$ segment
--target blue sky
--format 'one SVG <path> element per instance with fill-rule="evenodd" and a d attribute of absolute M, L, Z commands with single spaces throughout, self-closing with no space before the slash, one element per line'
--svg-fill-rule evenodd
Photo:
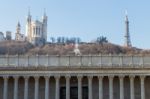
<path fill-rule="evenodd" d="M 92 40 L 98 36 L 102 35 L 107 37 L 109 41 L 116 44 L 122 45 L 124 44 L 125 22 L 124 24 L 125 16 L 125 11 L 127 8 L 130 22 L 130 32 L 132 44 L 133 46 L 141 48 L 150 49 L 150 11 L 150 0 L 0 0 L 1 1 L 0 6 L 0 31 L 4 32 L 8 30 L 12 31 L 14 35 L 15 31 L 17 22 L 20 21 L 22 28 L 22 33 L 25 33 L 25 28 L 26 18 L 28 10 L 29 5 L 30 6 L 32 17 L 34 20 L 38 18 L 39 20 L 43 14 L 45 7 L 48 18 L 48 38 L 49 40 L 50 36 L 56 37 L 60 36 L 73 37 L 73 36 L 77 37 L 81 37 L 82 40 L 88 41 Z"/>

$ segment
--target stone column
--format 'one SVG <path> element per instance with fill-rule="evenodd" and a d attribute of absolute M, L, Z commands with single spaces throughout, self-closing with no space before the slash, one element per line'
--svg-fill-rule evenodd
<path fill-rule="evenodd" d="M 103 76 L 98 76 L 99 84 L 99 99 L 103 99 Z"/>
<path fill-rule="evenodd" d="M 28 99 L 28 81 L 29 77 L 27 76 L 24 77 L 25 82 L 24 89 L 24 99 Z"/>
<path fill-rule="evenodd" d="M 124 99 L 124 76 L 122 75 L 123 76 L 119 76 L 120 86 L 120 99 Z"/>
<path fill-rule="evenodd" d="M 78 99 L 82 99 L 82 76 L 78 75 L 80 76 L 77 76 L 78 80 Z"/>
<path fill-rule="evenodd" d="M 70 76 L 66 76 L 66 99 L 70 99 Z"/>
<path fill-rule="evenodd" d="M 55 95 L 55 99 L 60 99 L 60 95 L 59 97 L 60 93 L 60 92 L 59 88 L 60 90 L 59 85 L 60 76 L 55 76 L 56 83 L 56 87 L 55 92 L 56 90 Z"/>
<path fill-rule="evenodd" d="M 49 76 L 45 76 L 45 99 L 49 99 L 49 79 L 50 77 Z"/>
<path fill-rule="evenodd" d="M 108 77 L 109 79 L 109 99 L 113 99 L 113 80 L 114 76 L 110 76 Z"/>
<path fill-rule="evenodd" d="M 145 99 L 145 86 L 144 82 L 145 80 L 145 76 L 141 76 L 140 78 L 141 82 L 141 99 Z"/>
<path fill-rule="evenodd" d="M 88 93 L 89 91 L 88 95 L 88 99 L 92 99 L 93 95 L 92 97 L 92 82 L 93 76 L 88 76 Z"/>
<path fill-rule="evenodd" d="M 134 93 L 134 76 L 130 76 L 130 99 L 134 99 L 135 98 Z"/>
<path fill-rule="evenodd" d="M 35 94 L 34 99 L 38 99 L 39 89 L 39 76 L 36 76 L 34 77 L 35 81 L 35 93 L 34 96 Z"/>
<path fill-rule="evenodd" d="M 18 99 L 18 78 L 20 77 L 16 76 L 14 78 L 14 98 L 12 99 Z"/>
<path fill-rule="evenodd" d="M 8 76 L 4 76 L 3 78 L 4 80 L 4 84 L 3 95 L 3 99 L 7 99 L 8 86 L 8 79 L 9 77 Z"/>

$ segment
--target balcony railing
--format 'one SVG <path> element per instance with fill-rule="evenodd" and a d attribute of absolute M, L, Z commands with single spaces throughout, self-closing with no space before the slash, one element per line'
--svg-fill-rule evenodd
<path fill-rule="evenodd" d="M 144 66 L 150 66 L 150 56 L 146 56 L 134 55 L 135 56 L 127 55 L 95 55 L 91 55 L 73 56 L 61 56 L 43 55 L 26 56 L 20 55 L 1 55 L 0 58 L 0 67 L 34 67 L 38 67 L 43 66 L 47 67 L 52 66 L 103 66 L 101 67 L 110 66 L 108 67 L 112 66 L 113 67 L 118 66 L 122 67 L 123 66 L 133 66 L 137 67 Z"/>

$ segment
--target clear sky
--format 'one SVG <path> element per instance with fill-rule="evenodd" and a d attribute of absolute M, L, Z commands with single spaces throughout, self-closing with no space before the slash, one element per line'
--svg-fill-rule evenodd
<path fill-rule="evenodd" d="M 141 48 L 150 49 L 150 0 L 0 0 L 0 31 L 4 32 L 8 30 L 12 31 L 14 36 L 17 22 L 20 21 L 22 28 L 22 33 L 25 33 L 25 26 L 27 13 L 28 11 L 28 7 L 30 7 L 33 20 L 34 19 L 40 19 L 43 14 L 45 7 L 48 18 L 48 41 L 51 36 L 56 37 L 60 36 L 73 37 L 73 36 L 77 37 L 81 37 L 82 40 L 89 41 L 96 38 L 97 36 L 101 36 L 102 35 L 107 37 L 109 41 L 116 44 L 122 45 L 124 44 L 125 24 L 124 22 L 125 18 L 125 11 L 127 8 L 130 22 L 130 29 L 131 41 L 133 46 Z"/>

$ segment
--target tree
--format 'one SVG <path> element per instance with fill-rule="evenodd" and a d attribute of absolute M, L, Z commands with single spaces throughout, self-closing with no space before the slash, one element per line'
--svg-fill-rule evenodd
<path fill-rule="evenodd" d="M 81 43 L 81 40 L 78 36 L 77 41 L 78 44 Z"/>
<path fill-rule="evenodd" d="M 51 43 L 55 43 L 55 38 L 53 37 L 50 38 L 51 42 Z"/>
<path fill-rule="evenodd" d="M 107 43 L 108 43 L 108 41 L 106 37 L 102 36 L 98 37 L 97 38 L 96 43 L 100 44 Z"/>
<path fill-rule="evenodd" d="M 60 44 L 61 42 L 61 37 L 58 37 L 57 39 L 57 43 Z"/>

